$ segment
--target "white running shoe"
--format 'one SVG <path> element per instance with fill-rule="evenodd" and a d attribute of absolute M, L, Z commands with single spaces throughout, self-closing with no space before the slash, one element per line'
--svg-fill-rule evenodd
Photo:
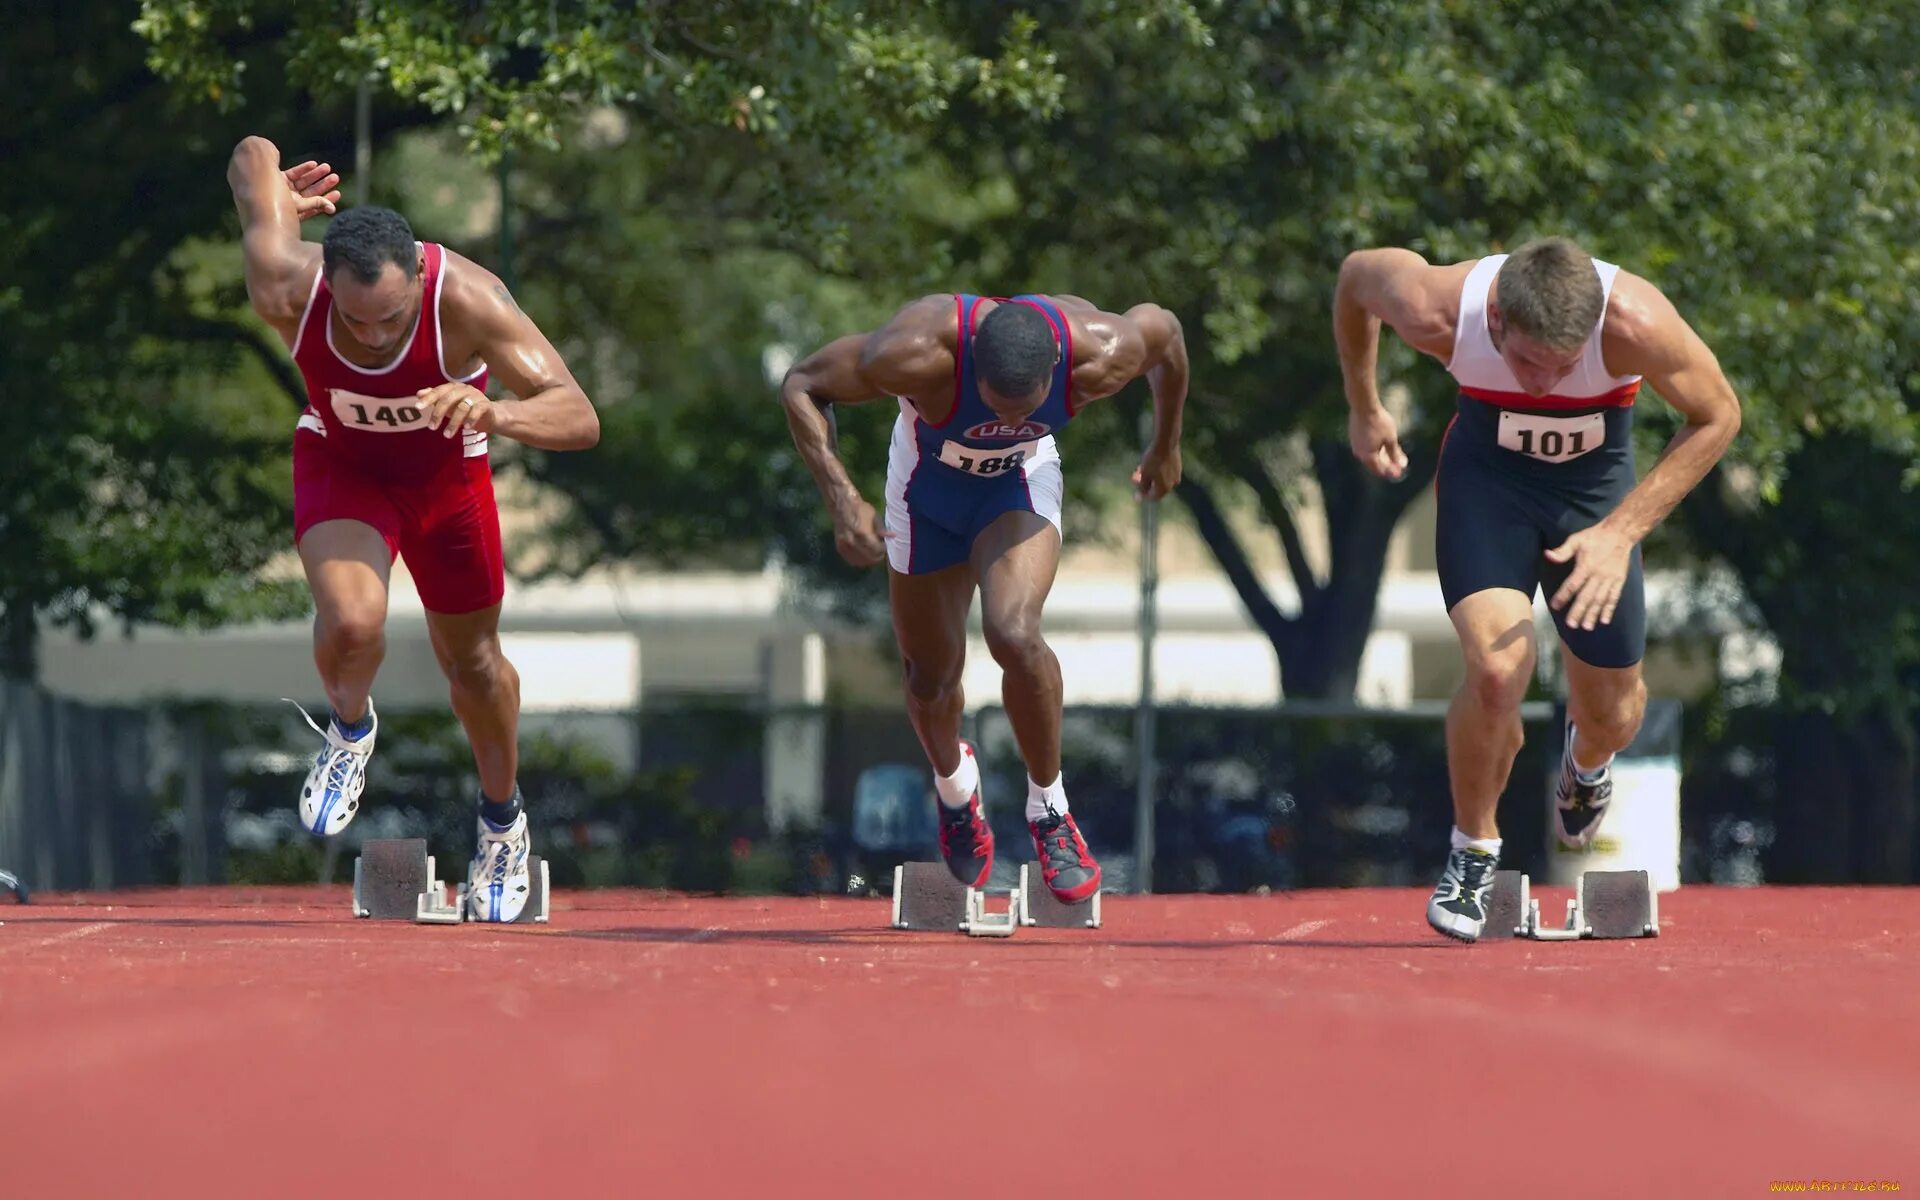
<path fill-rule="evenodd" d="M 506 830 L 500 832 L 483 817 L 478 817 L 479 844 L 470 866 L 467 890 L 468 920 L 484 922 L 511 923 L 519 918 L 530 897 L 530 837 L 527 818 L 524 810 Z"/>
<path fill-rule="evenodd" d="M 311 728 L 325 738 L 325 743 L 317 754 L 303 785 L 299 807 L 301 822 L 307 830 L 323 836 L 336 836 L 351 822 L 357 812 L 366 781 L 367 765 L 373 751 L 377 729 L 377 717 L 369 697 L 367 715 L 371 727 L 362 738 L 348 739 L 332 718 L 323 730 L 301 705 L 291 700 Z"/>
<path fill-rule="evenodd" d="M 1451 850 L 1442 876 L 1429 902 L 1427 917 L 1430 926 L 1440 933 L 1463 941 L 1472 942 L 1478 939 L 1486 923 L 1495 873 L 1498 867 L 1498 856 L 1478 849 L 1463 848 Z"/>
<path fill-rule="evenodd" d="M 1572 754 L 1574 728 L 1570 721 L 1566 727 L 1562 766 L 1555 788 L 1555 834 L 1560 846 L 1570 850 L 1584 850 L 1592 846 L 1610 806 L 1613 789 L 1610 771 L 1611 762 L 1593 782 L 1582 782 L 1576 774 Z"/>

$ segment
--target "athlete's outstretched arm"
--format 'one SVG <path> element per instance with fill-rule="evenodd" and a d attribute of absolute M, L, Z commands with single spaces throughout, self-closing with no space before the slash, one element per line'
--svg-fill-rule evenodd
<path fill-rule="evenodd" d="M 794 443 L 830 510 L 837 515 L 843 508 L 861 499 L 837 453 L 837 432 L 830 406 L 837 404 L 857 404 L 881 398 L 885 393 L 862 376 L 861 363 L 871 333 L 842 336 L 792 365 L 782 380 L 780 396 Z"/>
<path fill-rule="evenodd" d="M 339 200 L 338 177 L 327 164 L 309 161 L 283 171 L 278 148 L 264 137 L 248 136 L 235 147 L 226 172 L 242 225 L 245 277 L 250 301 L 257 313 L 283 331 L 301 317 L 319 248 L 300 239 L 299 223 L 312 217 L 334 212 Z"/>
<path fill-rule="evenodd" d="M 548 338 L 514 301 L 505 285 L 493 274 L 464 258 L 456 260 L 456 273 L 449 274 L 442 302 L 442 320 L 487 363 L 490 374 L 518 399 L 497 404 L 466 383 L 448 383 L 420 392 L 418 403 L 428 428 L 442 429 L 450 437 L 467 428 L 500 435 L 540 449 L 562 451 L 591 449 L 598 441 L 601 427 L 592 403 Z"/>
<path fill-rule="evenodd" d="M 1612 513 L 1596 525 L 1576 533 L 1546 555 L 1555 562 L 1575 561 L 1575 568 L 1550 602 L 1554 609 L 1566 609 L 1570 626 L 1589 629 L 1610 621 L 1629 568 L 1631 550 L 1712 470 L 1737 435 L 1742 420 L 1739 400 L 1713 354 L 1666 297 L 1646 281 L 1622 271 L 1615 284 L 1602 337 L 1608 371 L 1641 377 L 1686 419 L 1655 464 Z"/>
<path fill-rule="evenodd" d="M 1376 368 L 1381 324 L 1389 325 L 1410 345 L 1445 362 L 1450 357 L 1453 335 L 1431 277 L 1435 270 L 1422 256 L 1401 248 L 1360 250 L 1348 255 L 1341 266 L 1333 304 L 1333 325 L 1348 406 L 1350 442 L 1354 454 L 1375 474 L 1391 480 L 1403 476 L 1408 460 L 1397 439 L 1397 424 L 1380 400 Z"/>
<path fill-rule="evenodd" d="M 943 345 L 943 327 L 952 324 L 953 297 L 935 295 L 909 304 L 877 331 L 840 337 L 792 365 L 782 381 L 780 396 L 793 440 L 833 517 L 837 549 L 854 566 L 872 566 L 884 556 L 884 535 L 874 509 L 859 494 L 837 453 L 832 405 L 863 403 L 889 396 L 915 397 L 942 383 L 950 389 L 953 367 L 951 350 Z"/>
<path fill-rule="evenodd" d="M 1139 329 L 1146 352 L 1142 366 L 1152 392 L 1155 424 L 1149 445 L 1132 479 L 1138 499 L 1159 499 L 1173 490 L 1183 476 L 1180 443 L 1190 373 L 1183 329 L 1173 312 L 1151 303 L 1135 306 L 1124 315 Z"/>

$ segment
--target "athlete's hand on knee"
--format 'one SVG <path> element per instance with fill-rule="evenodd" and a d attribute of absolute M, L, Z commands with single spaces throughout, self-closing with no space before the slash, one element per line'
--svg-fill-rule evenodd
<path fill-rule="evenodd" d="M 332 171 L 329 165 L 309 160 L 283 172 L 286 182 L 295 195 L 298 220 L 303 221 L 315 216 L 335 213 L 341 194 L 337 189 L 341 177 Z"/>
<path fill-rule="evenodd" d="M 1352 412 L 1349 417 L 1349 435 L 1352 452 L 1373 474 L 1389 480 L 1399 480 L 1404 474 L 1409 461 L 1398 440 L 1396 420 L 1385 408 L 1377 408 L 1370 413 Z"/>
<path fill-rule="evenodd" d="M 1601 523 L 1575 533 L 1560 545 L 1546 552 L 1546 558 L 1555 563 L 1575 562 L 1575 568 L 1552 597 L 1550 604 L 1557 611 L 1565 608 L 1569 627 L 1591 630 L 1612 620 L 1630 569 L 1633 541 Z"/>
<path fill-rule="evenodd" d="M 1179 447 L 1166 449 L 1150 448 L 1143 456 L 1131 479 L 1138 499 L 1155 501 L 1169 494 L 1180 481 L 1182 474 L 1182 461 Z"/>
<path fill-rule="evenodd" d="M 885 540 L 893 535 L 881 526 L 878 515 L 872 505 L 861 499 L 854 499 L 837 510 L 834 518 L 836 547 L 843 558 L 855 567 L 866 567 L 878 564 L 885 556 Z"/>
<path fill-rule="evenodd" d="M 451 382 L 417 392 L 416 407 L 420 408 L 427 429 L 441 429 L 444 424 L 443 436 L 450 438 L 468 429 L 483 433 L 492 433 L 496 423 L 495 403 L 469 384 Z"/>

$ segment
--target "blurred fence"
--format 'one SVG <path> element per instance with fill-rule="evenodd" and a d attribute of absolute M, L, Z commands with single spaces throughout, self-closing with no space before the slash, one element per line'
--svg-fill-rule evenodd
<path fill-rule="evenodd" d="M 653 886 L 716 891 L 836 892 L 889 880 L 893 863 L 934 853 L 928 772 L 915 736 L 900 710 L 691 708 L 537 716 L 524 723 L 522 775 L 538 844 L 560 884 Z M 0 695 L 0 862 L 38 888 L 106 887 L 153 883 L 312 881 L 326 867 L 343 877 L 350 854 L 331 862 L 296 822 L 293 803 L 315 741 L 290 708 L 202 705 L 140 709 L 87 707 L 11 684 Z M 1154 891 L 1221 891 L 1430 882 L 1450 824 L 1441 711 L 1395 712 L 1297 705 L 1275 710 L 1168 707 L 1159 714 Z M 1774 824 L 1768 723 L 1762 710 L 1723 725 L 1712 742 L 1694 727 L 1684 748 L 1683 879 L 1755 883 L 1764 878 Z M 428 836 L 443 863 L 460 863 L 471 853 L 474 781 L 465 741 L 449 713 L 385 712 L 365 809 L 345 837 L 348 851 L 363 837 Z M 1115 889 L 1131 889 L 1135 755 L 1132 708 L 1069 708 L 1062 738 L 1073 810 Z M 1528 706 L 1528 738 L 1501 809 L 1509 865 L 1539 873 L 1544 866 L 1543 786 L 1559 741 L 1547 705 Z M 1025 775 L 1003 712 L 991 708 L 970 716 L 1004 876 L 1032 857 L 1022 813 Z M 768 798 L 776 776 L 798 770 L 819 802 L 807 820 L 770 823 Z M 795 735 L 818 752 L 794 761 L 770 761 Z"/>

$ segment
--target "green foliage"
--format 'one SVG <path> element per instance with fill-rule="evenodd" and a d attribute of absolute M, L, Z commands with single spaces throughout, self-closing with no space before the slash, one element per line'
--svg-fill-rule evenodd
<path fill-rule="evenodd" d="M 1733 454 L 1755 469 L 1761 496 L 1776 496 L 1808 437 L 1854 431 L 1901 462 L 1915 459 L 1916 218 L 1920 218 L 1920 29 L 1896 0 L 1629 3 L 1511 0 L 1475 5 L 1374 0 L 1053 0 L 1028 6 L 801 3 L 685 6 L 405 3 L 300 7 L 221 0 L 147 0 L 140 21 L 155 66 L 195 95 L 255 105 L 280 78 L 238 64 L 270 45 L 295 83 L 334 98 L 370 73 L 384 96 L 459 118 L 462 142 L 488 155 L 513 145 L 527 305 L 562 337 L 604 407 L 607 438 L 599 454 L 528 461 L 578 500 L 547 565 L 570 571 L 610 555 L 668 561 L 699 553 L 830 562 L 809 484 L 786 449 L 763 349 L 804 350 L 929 288 L 1073 290 L 1114 308 L 1151 297 L 1181 313 L 1195 354 L 1188 503 L 1281 656 L 1290 694 L 1341 694 L 1352 682 L 1390 529 L 1426 480 L 1451 391 L 1440 371 L 1395 347 L 1383 359 L 1385 382 L 1409 388 L 1413 478 L 1397 488 L 1363 477 L 1347 457 L 1327 304 L 1340 257 L 1360 245 L 1403 244 L 1447 261 L 1562 231 L 1660 284 L 1716 351 L 1747 405 L 1746 431 Z M 1220 513 L 1250 502 L 1269 520 L 1300 584 L 1301 608 L 1284 612 L 1260 587 Z M 1137 444 L 1138 397 L 1089 413 L 1072 450 L 1079 478 L 1121 466 Z M 886 421 L 861 412 L 842 419 L 847 456 L 873 485 Z M 1324 578 L 1307 565 L 1299 521 L 1317 493 L 1334 557 Z M 1674 427 L 1652 399 L 1641 420 L 1648 452 Z M 1906 502 L 1900 493 L 1858 493 L 1857 515 Z M 1689 528 L 1693 546 L 1712 550 L 1712 530 Z"/>
<path fill-rule="evenodd" d="M 239 126 L 204 107 L 178 105 L 143 63 L 144 49 L 113 5 L 44 5 L 13 12 L 1 56 L 8 78 L 4 140 L 8 169 L 0 178 L 0 357 L 11 424 L 8 453 L 0 459 L 0 674 L 30 675 L 38 618 L 89 626 L 100 616 L 188 623 L 287 613 L 294 600 L 284 588 L 252 589 L 244 583 L 269 556 L 285 548 L 289 474 L 283 449 L 297 393 L 276 341 L 258 325 L 241 318 L 237 262 L 195 240 L 218 229 L 231 210 L 221 167 Z M 322 114 L 288 115 L 287 141 L 299 144 Z M 292 107 L 283 89 L 267 86 L 259 99 Z"/>

